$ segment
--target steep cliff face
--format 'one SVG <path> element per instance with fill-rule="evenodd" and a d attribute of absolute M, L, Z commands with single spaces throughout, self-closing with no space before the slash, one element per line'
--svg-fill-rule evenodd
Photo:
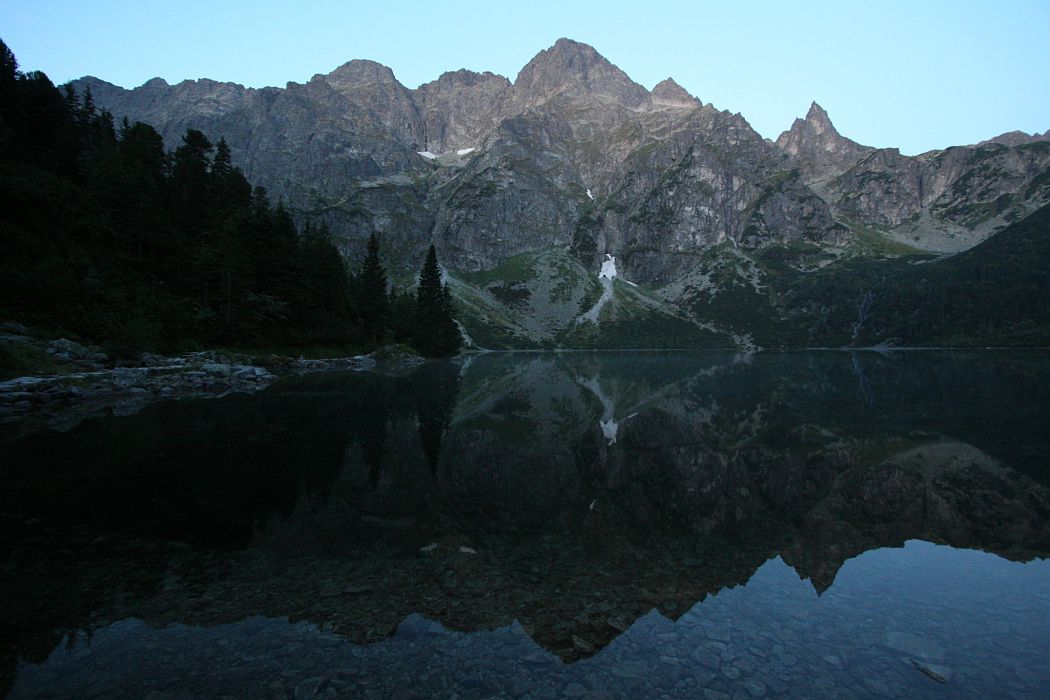
<path fill-rule="evenodd" d="M 911 157 L 858 144 L 841 135 L 817 103 L 773 143 L 759 136 L 743 118 L 702 103 L 669 78 L 648 91 L 587 45 L 563 38 L 529 62 L 512 82 L 493 74 L 459 70 L 410 91 L 399 83 L 388 67 L 358 59 L 305 83 L 256 90 L 202 79 L 171 86 L 158 78 L 130 91 L 90 77 L 74 82 L 77 90 L 91 89 L 97 103 L 115 114 L 153 123 L 173 148 L 186 128 L 198 128 L 215 140 L 224 136 L 248 177 L 285 201 L 300 217 L 326 219 L 347 256 L 358 257 L 368 234 L 379 233 L 395 271 L 412 272 L 432 239 L 447 266 L 468 271 L 490 269 L 514 255 L 552 248 L 567 250 L 595 274 L 605 254 L 616 255 L 627 278 L 656 287 L 676 282 L 693 269 L 699 255 L 720 243 L 751 251 L 774 245 L 806 243 L 834 255 L 853 249 L 859 232 L 937 252 L 968 248 L 1050 200 L 1050 146 L 1041 137 L 1006 134 L 980 147 L 958 147 Z"/>
<path fill-rule="evenodd" d="M 671 282 L 695 262 L 694 254 L 726 241 L 736 246 L 752 247 L 803 239 L 817 243 L 837 244 L 846 230 L 833 220 L 826 204 L 788 167 L 783 158 L 739 116 L 704 108 L 682 116 L 673 133 L 642 145 L 627 156 L 616 187 L 598 210 L 602 225 L 597 246 L 621 251 L 629 267 L 642 281 L 657 286 Z"/>
<path fill-rule="evenodd" d="M 311 83 L 324 82 L 354 106 L 361 116 L 367 116 L 371 126 L 377 127 L 409 147 L 419 147 L 424 141 L 424 125 L 412 93 L 398 82 L 391 69 L 376 62 L 364 60 L 352 60 L 328 74 L 315 76 Z"/>
<path fill-rule="evenodd" d="M 512 85 L 506 78 L 488 72 L 478 73 L 466 70 L 443 73 L 437 80 L 422 85 L 413 93 L 425 126 L 425 149 L 436 154 L 478 147 L 484 139 L 498 124 L 498 113 L 505 94 Z"/>

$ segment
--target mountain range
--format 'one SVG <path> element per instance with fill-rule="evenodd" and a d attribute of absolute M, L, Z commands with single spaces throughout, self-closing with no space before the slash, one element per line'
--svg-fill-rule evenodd
<path fill-rule="evenodd" d="M 389 67 L 358 59 L 301 84 L 256 89 L 204 79 L 171 85 L 158 77 L 130 91 L 89 76 L 71 83 L 115 115 L 154 124 L 171 149 L 188 127 L 225 140 L 248 178 L 282 199 L 299 218 L 326 222 L 344 255 L 359 259 L 369 234 L 379 234 L 388 266 L 404 285 L 433 241 L 461 305 L 460 318 L 471 342 L 483 347 L 780 344 L 795 341 L 767 327 L 799 322 L 798 306 L 784 307 L 785 294 L 816 273 L 892 257 L 927 262 L 971 248 L 1050 203 L 1050 136 L 1011 132 L 973 146 L 959 146 L 912 156 L 856 143 L 839 133 L 818 103 L 774 141 L 762 138 L 743 117 L 704 103 L 669 78 L 648 91 L 588 45 L 563 38 L 534 57 L 514 79 L 459 69 L 412 90 L 399 83 Z M 851 290 L 849 323 L 826 333 L 813 330 L 804 343 L 832 344 L 856 340 L 856 317 L 868 290 Z M 758 301 L 724 313 L 709 307 L 715 293 L 746 291 Z M 791 260 L 771 271 L 770 252 Z M 613 260 L 612 274 L 598 277 L 604 261 Z M 802 322 L 808 330 L 821 325 L 815 316 Z"/>

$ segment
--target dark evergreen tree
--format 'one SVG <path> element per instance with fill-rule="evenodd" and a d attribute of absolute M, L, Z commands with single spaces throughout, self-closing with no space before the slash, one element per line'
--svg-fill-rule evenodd
<path fill-rule="evenodd" d="M 229 147 L 223 137 L 216 146 L 210 169 L 211 191 L 211 208 L 214 216 L 221 219 L 234 212 L 241 212 L 250 206 L 252 199 L 252 188 L 240 169 L 232 165 L 232 157 Z"/>
<path fill-rule="evenodd" d="M 386 273 L 379 256 L 379 243 L 376 234 L 372 233 L 368 241 L 366 255 L 357 278 L 356 291 L 356 301 L 358 312 L 362 320 L 365 336 L 374 344 L 382 340 L 389 326 L 390 320 L 390 311 L 387 287 L 388 283 Z"/>
<path fill-rule="evenodd" d="M 191 249 L 211 222 L 212 202 L 209 196 L 211 181 L 209 176 L 211 163 L 210 156 L 213 146 L 203 133 L 194 129 L 189 129 L 183 137 L 183 144 L 175 150 L 172 162 L 171 192 L 172 196 L 171 208 L 177 227 L 185 237 L 181 243 Z"/>
<path fill-rule="evenodd" d="M 232 169 L 232 162 L 230 150 L 223 136 L 216 146 L 216 152 L 212 163 L 211 172 L 216 179 L 221 181 L 229 175 Z"/>
<path fill-rule="evenodd" d="M 264 190 L 256 187 L 249 209 L 250 245 L 256 264 L 256 273 L 259 292 L 274 298 L 292 299 L 295 295 L 299 280 L 298 258 L 299 252 L 299 237 L 292 219 L 283 206 L 271 208 Z"/>
<path fill-rule="evenodd" d="M 18 63 L 13 53 L 6 44 L 0 39 L 0 85 L 9 85 L 14 84 L 18 76 Z"/>
<path fill-rule="evenodd" d="M 435 247 L 431 245 L 420 274 L 417 296 L 415 343 L 415 348 L 425 356 L 438 357 L 448 356 L 456 353 L 463 342 L 452 312 L 451 296 L 447 286 L 442 284 L 440 267 L 437 260 Z"/>
<path fill-rule="evenodd" d="M 316 342 L 329 342 L 344 334 L 348 320 L 348 283 L 345 265 L 342 256 L 331 242 L 329 228 L 323 224 L 318 227 L 311 227 L 302 238 L 299 254 L 298 293 L 298 315 L 304 321 L 311 339 Z"/>
<path fill-rule="evenodd" d="M 79 154 L 79 142 L 77 124 L 66 100 L 44 73 L 36 71 L 23 73 L 14 70 L 14 81 L 10 80 L 13 68 L 17 65 L 12 56 L 0 70 L 5 75 L 0 78 L 0 156 L 20 164 L 39 168 L 56 175 L 71 176 L 75 173 Z"/>
<path fill-rule="evenodd" d="M 437 471 L 443 437 L 450 427 L 459 387 L 460 375 L 459 367 L 450 361 L 425 365 L 414 373 L 413 378 L 416 386 L 426 387 L 425 391 L 421 391 L 416 394 L 416 411 L 421 444 L 432 472 Z"/>
<path fill-rule="evenodd" d="M 164 204 L 164 197 L 166 185 L 165 176 L 167 161 L 162 138 L 152 127 L 138 122 L 131 126 L 125 119 L 120 129 L 118 149 L 121 163 L 119 188 L 124 194 L 123 202 L 124 208 L 120 213 L 122 225 L 128 244 L 128 252 L 140 262 L 157 254 L 159 245 L 170 239 L 171 234 Z"/>
<path fill-rule="evenodd" d="M 392 290 L 389 301 L 390 315 L 390 329 L 396 342 L 412 345 L 415 341 L 416 307 L 416 295 L 408 291 L 396 292 Z"/>
<path fill-rule="evenodd" d="M 360 413 L 354 423 L 361 449 L 364 462 L 368 469 L 370 488 L 376 490 L 382 475 L 383 458 L 387 454 L 388 424 L 390 419 L 392 399 L 386 390 L 386 384 L 373 377 L 369 379 L 369 384 L 365 393 L 367 410 Z"/>
<path fill-rule="evenodd" d="M 76 114 L 78 122 L 83 131 L 90 128 L 92 123 L 96 116 L 96 109 L 94 103 L 93 96 L 89 87 L 85 89 L 82 99 L 82 102 Z"/>

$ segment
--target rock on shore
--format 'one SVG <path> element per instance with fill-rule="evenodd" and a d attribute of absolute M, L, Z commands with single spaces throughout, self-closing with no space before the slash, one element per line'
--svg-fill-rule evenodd
<path fill-rule="evenodd" d="M 150 403 L 162 399 L 219 397 L 234 392 L 250 393 L 267 387 L 283 374 L 341 370 L 362 371 L 374 369 L 377 361 L 369 356 L 323 359 L 309 359 L 272 356 L 260 359 L 225 355 L 214 352 L 201 352 L 172 357 L 142 353 L 134 366 L 105 367 L 108 357 L 67 339 L 44 342 L 16 333 L 17 341 L 34 346 L 72 369 L 81 369 L 70 373 L 18 377 L 0 383 L 0 423 L 10 422 L 29 416 L 39 417 L 52 429 L 69 430 L 85 418 L 109 411 L 116 415 L 128 415 L 137 412 Z"/>

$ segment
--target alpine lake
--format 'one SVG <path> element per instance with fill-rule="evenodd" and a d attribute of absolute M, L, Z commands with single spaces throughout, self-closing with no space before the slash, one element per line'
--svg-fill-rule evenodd
<path fill-rule="evenodd" d="M 260 393 L 156 403 L 133 415 L 98 415 L 57 429 L 25 419 L 0 426 L 0 696 L 15 698 L 432 698 L 1050 698 L 1050 353 L 1040 351 L 706 352 L 490 353 L 426 364 L 399 376 L 345 372 L 285 378 Z"/>

